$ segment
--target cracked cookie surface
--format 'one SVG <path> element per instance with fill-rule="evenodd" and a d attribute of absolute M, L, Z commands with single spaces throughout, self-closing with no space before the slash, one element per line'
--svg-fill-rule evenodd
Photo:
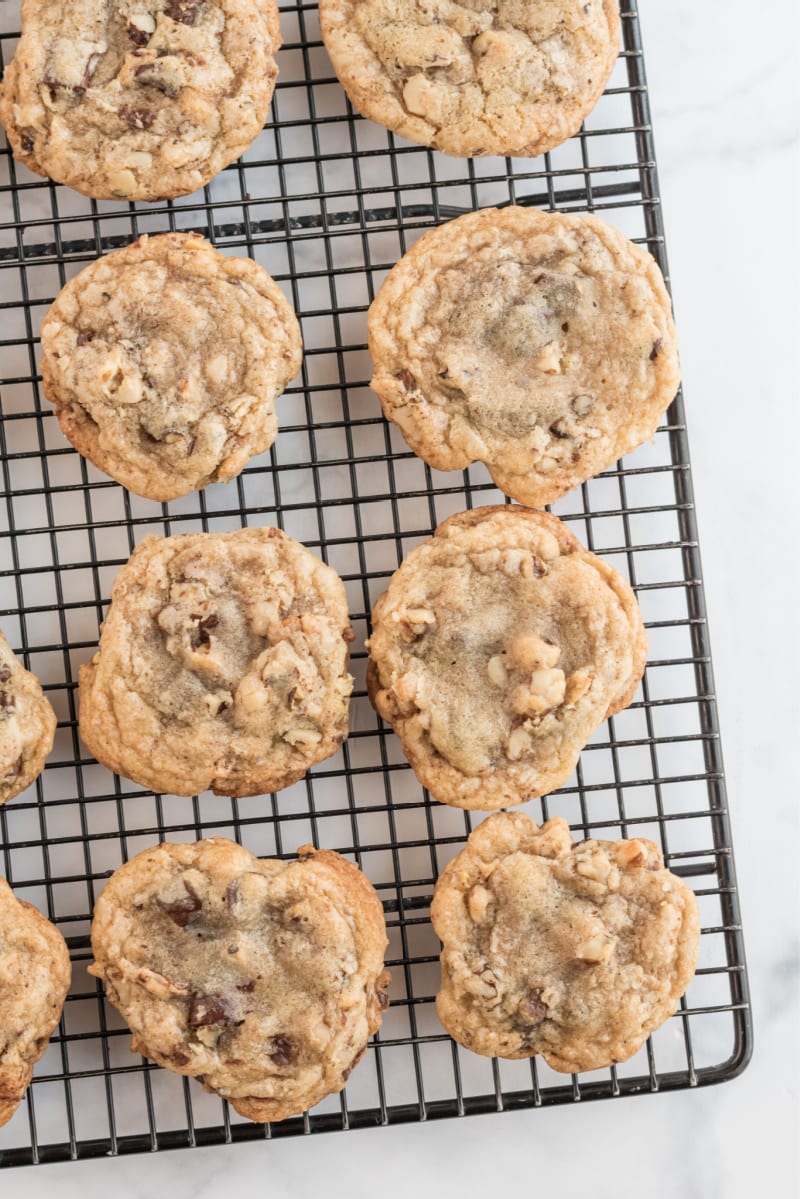
<path fill-rule="evenodd" d="M 436 1009 L 445 1028 L 459 1043 L 481 1055 L 523 1059 L 540 1053 L 551 1068 L 565 1073 L 593 1070 L 629 1059 L 675 1010 L 696 969 L 700 932 L 697 903 L 691 888 L 664 867 L 661 851 L 650 840 L 588 841 L 573 843 L 565 820 L 556 817 L 540 827 L 521 812 L 492 815 L 471 834 L 464 850 L 445 868 L 436 885 L 431 912 L 433 924 L 443 944 L 441 986 Z"/>
<path fill-rule="evenodd" d="M 550 503 L 652 437 L 679 384 L 677 341 L 669 300 L 659 268 L 651 255 L 595 216 L 552 213 L 511 206 L 468 214 L 426 233 L 389 273 L 369 311 L 369 346 L 375 369 L 371 385 L 380 397 L 385 415 L 397 424 L 414 452 L 440 470 L 462 469 L 477 460 L 485 463 L 498 487 L 517 501 L 534 507 Z"/>
<path fill-rule="evenodd" d="M 0 631 L 0 805 L 12 798 L 29 786 L 40 774 L 53 745 L 56 726 L 56 716 L 35 675 L 25 669 L 14 655 L 4 635 Z"/>
<path fill-rule="evenodd" d="M 280 45 L 278 8 L 271 0 L 22 0 L 23 33 L 14 58 L 7 68 L 0 92 L 0 116 L 15 157 L 31 169 L 97 199 L 160 200 L 188 194 L 201 187 L 245 151 L 263 128 L 278 71 L 273 56 Z"/>
<path fill-rule="evenodd" d="M 288 535 L 273 527 L 222 533 L 192 533 L 163 538 L 146 537 L 117 576 L 96 655 L 80 669 L 80 733 L 91 753 L 110 769 L 156 791 L 190 796 L 208 788 L 223 795 L 255 795 L 284 788 L 303 777 L 311 765 L 335 753 L 347 735 L 349 698 L 353 681 L 347 670 L 351 634 L 344 586 L 336 573 Z"/>
<path fill-rule="evenodd" d="M 490 810 L 523 802 L 561 786 L 573 771 L 580 752 L 600 723 L 629 704 L 644 670 L 647 646 L 640 610 L 630 586 L 616 571 L 584 548 L 561 521 L 545 512 L 512 506 L 484 507 L 452 516 L 406 558 L 373 608 L 367 681 L 370 697 L 379 714 L 392 725 L 418 778 L 437 800 L 462 808 Z"/>
<path fill-rule="evenodd" d="M 18 899 L 5 881 L 0 878 L 0 1126 L 5 1125 L 14 1115 L 31 1081 L 34 1065 L 44 1054 L 50 1037 L 59 1021 L 71 978 L 71 966 L 67 946 L 58 929 L 31 905 Z"/>
<path fill-rule="evenodd" d="M 79 452 L 134 493 L 162 502 L 237 476 L 251 458 L 273 444 L 278 428 L 274 402 L 300 367 L 302 356 L 301 330 L 290 304 L 266 270 L 252 260 L 224 256 L 197 234 L 170 233 L 141 239 L 92 263 L 62 289 L 41 325 L 44 394 L 54 405 L 63 432 Z"/>
<path fill-rule="evenodd" d="M 144 852 L 115 872 L 98 899 L 92 925 L 93 973 L 104 981 L 107 997 L 122 1014 L 133 1032 L 131 1049 L 174 1071 L 199 1078 L 207 1089 L 227 1099 L 240 1114 L 254 1121 L 279 1120 L 304 1111 L 329 1094 L 341 1091 L 379 1024 L 388 1001 L 383 959 L 387 940 L 382 906 L 372 886 L 358 868 L 334 852 L 301 847 L 297 861 L 260 860 L 232 841 L 216 838 L 187 845 L 165 844 Z"/>
<path fill-rule="evenodd" d="M 320 0 L 320 21 L 323 39 L 338 76 L 354 106 L 366 116 L 410 140 L 459 157 L 486 155 L 538 156 L 575 134 L 601 95 L 619 51 L 619 12 L 616 0 L 541 0 L 535 4 L 516 0 Z"/>

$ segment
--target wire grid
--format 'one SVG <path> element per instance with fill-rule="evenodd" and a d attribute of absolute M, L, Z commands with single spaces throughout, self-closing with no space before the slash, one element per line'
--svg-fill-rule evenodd
<path fill-rule="evenodd" d="M 191 198 L 155 205 L 94 202 L 32 175 L 0 152 L 0 319 L 2 503 L 0 525 L 0 618 L 12 645 L 42 680 L 60 719 L 54 751 L 38 783 L 0 811 L 2 862 L 7 881 L 59 925 L 70 946 L 75 976 L 63 1017 L 20 1112 L 0 1134 L 0 1166 L 395 1123 L 695 1086 L 734 1077 L 748 1061 L 751 1043 L 745 969 L 726 807 L 681 398 L 676 399 L 654 441 L 560 501 L 555 510 L 590 548 L 605 555 L 636 589 L 650 635 L 650 662 L 634 703 L 599 729 L 565 788 L 526 807 L 536 819 L 563 814 L 578 836 L 647 836 L 662 845 L 668 865 L 695 885 L 703 927 L 700 968 L 678 1012 L 630 1062 L 570 1079 L 536 1061 L 487 1061 L 456 1046 L 444 1034 L 432 1007 L 438 981 L 438 944 L 427 917 L 433 884 L 444 865 L 460 848 L 477 817 L 430 801 L 366 699 L 364 643 L 372 604 L 403 557 L 446 516 L 471 505 L 503 501 L 481 465 L 452 475 L 430 471 L 383 420 L 368 383 L 365 310 L 387 270 L 426 228 L 475 208 L 512 202 L 568 211 L 597 211 L 652 251 L 667 274 L 638 18 L 632 0 L 622 0 L 624 48 L 606 93 L 578 137 L 536 160 L 453 160 L 401 141 L 353 113 L 322 49 L 315 5 L 286 2 L 273 120 L 243 159 Z M 127 1029 L 88 975 L 90 913 L 103 882 L 120 863 L 161 839 L 190 840 L 216 834 L 234 837 L 258 855 L 290 856 L 307 840 L 354 857 L 383 898 L 389 928 L 392 1005 L 368 1055 L 342 1092 L 303 1116 L 272 1126 L 251 1125 L 193 1083 L 129 1054 Z M 155 795 L 112 775 L 87 756 L 76 733 L 76 668 L 92 655 L 114 575 L 142 536 L 276 523 L 323 556 L 345 579 L 356 637 L 352 668 L 356 678 L 350 741 L 302 782 L 276 795 L 246 799 Z M 89 261 L 141 234 L 195 228 L 226 252 L 252 255 L 278 279 L 301 317 L 306 350 L 302 376 L 280 402 L 281 433 L 271 451 L 253 460 L 238 479 L 164 506 L 133 496 L 87 463 L 65 442 L 39 388 L 38 323 L 60 287 Z M 0 50 L 7 63 L 16 42 L 18 5 L 0 10 Z"/>

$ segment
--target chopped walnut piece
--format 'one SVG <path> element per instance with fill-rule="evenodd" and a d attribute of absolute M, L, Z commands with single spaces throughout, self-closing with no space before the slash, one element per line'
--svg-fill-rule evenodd
<path fill-rule="evenodd" d="M 522 635 L 514 640 L 509 648 L 509 661 L 516 668 L 523 671 L 532 671 L 540 667 L 550 668 L 554 667 L 560 656 L 561 652 L 560 648 L 534 633 Z"/>
<path fill-rule="evenodd" d="M 552 340 L 543 346 L 533 363 L 535 368 L 547 374 L 561 374 L 561 360 L 563 355 L 563 351 L 560 343 L 556 340 Z"/>
<path fill-rule="evenodd" d="M 577 958 L 589 963 L 596 964 L 607 961 L 613 954 L 615 943 L 612 938 L 602 934 L 598 934 L 589 938 L 579 946 L 576 954 Z"/>
<path fill-rule="evenodd" d="M 468 892 L 467 902 L 470 918 L 477 924 L 486 923 L 492 902 L 492 896 L 490 891 L 480 885 L 476 885 Z"/>

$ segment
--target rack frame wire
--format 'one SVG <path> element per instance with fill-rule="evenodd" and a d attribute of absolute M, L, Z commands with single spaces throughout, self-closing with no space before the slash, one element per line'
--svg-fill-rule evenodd
<path fill-rule="evenodd" d="M 649 835 L 664 848 L 667 864 L 696 887 L 703 925 L 700 969 L 677 1013 L 629 1064 L 568 1079 L 538 1062 L 487 1062 L 452 1044 L 433 1011 L 438 949 L 427 914 L 435 877 L 462 845 L 476 817 L 430 801 L 365 697 L 363 647 L 371 605 L 404 555 L 453 510 L 502 499 L 481 466 L 445 476 L 424 466 L 385 422 L 368 384 L 364 313 L 386 271 L 424 229 L 478 207 L 504 202 L 602 214 L 649 248 L 669 278 L 638 14 L 633 0 L 622 0 L 623 50 L 606 94 L 575 139 L 540 160 L 453 160 L 401 141 L 353 113 L 320 46 L 315 4 L 287 0 L 281 12 L 284 41 L 271 122 L 249 153 L 194 198 L 149 206 L 89 201 L 25 171 L 0 149 L 0 617 L 13 647 L 40 676 L 60 718 L 55 751 L 36 786 L 0 810 L 0 864 L 17 894 L 37 904 L 65 932 L 75 974 L 62 1020 L 18 1115 L 0 1134 L 0 1167 L 387 1125 L 703 1086 L 731 1079 L 744 1069 L 753 1050 L 747 979 L 718 729 L 682 396 L 678 395 L 654 441 L 555 506 L 585 542 L 628 575 L 645 613 L 652 648 L 644 681 L 630 709 L 602 725 L 565 788 L 526 807 L 537 819 L 564 813 L 579 836 Z M 291 856 L 303 841 L 341 850 L 362 865 L 383 899 L 390 935 L 393 1006 L 346 1090 L 304 1115 L 273 1125 L 252 1125 L 189 1082 L 130 1055 L 123 1023 L 88 976 L 90 912 L 99 887 L 118 864 L 161 839 L 191 840 L 216 833 L 235 837 L 260 855 Z M 111 775 L 87 757 L 77 735 L 77 666 L 91 656 L 114 575 L 143 534 L 238 527 L 249 523 L 281 525 L 340 570 L 347 586 L 356 638 L 353 732 L 339 754 L 285 793 L 245 800 L 154 795 Z M 258 257 L 284 287 L 302 320 L 306 351 L 302 375 L 279 403 L 279 440 L 232 482 L 166 506 L 139 500 L 95 470 L 65 443 L 40 389 L 37 326 L 59 287 L 86 263 L 146 232 L 196 228 L 225 251 Z M 7 63 L 18 31 L 8 11 L 0 13 L 0 52 Z"/>

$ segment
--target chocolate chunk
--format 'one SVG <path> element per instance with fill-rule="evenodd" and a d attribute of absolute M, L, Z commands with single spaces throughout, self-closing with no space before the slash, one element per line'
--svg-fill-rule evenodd
<path fill-rule="evenodd" d="M 3 664 L 0 667 L 0 684 L 8 682 L 11 677 L 11 669 L 7 665 Z"/>
<path fill-rule="evenodd" d="M 33 152 L 35 144 L 33 138 L 27 135 L 23 135 L 21 139 L 21 144 L 23 152 L 28 153 Z"/>
<path fill-rule="evenodd" d="M 244 984 L 239 984 L 236 986 L 236 990 L 245 993 L 251 993 L 254 991 L 256 983 L 252 980 Z"/>
<path fill-rule="evenodd" d="M 380 989 L 376 989 L 375 994 L 381 1010 L 386 1010 L 389 1006 L 389 996 L 387 992 Z"/>
<path fill-rule="evenodd" d="M 292 1064 L 296 1057 L 296 1050 L 293 1042 L 290 1038 L 283 1035 L 278 1035 L 272 1039 L 273 1051 L 269 1055 L 271 1060 L 278 1066 L 287 1066 Z"/>
<path fill-rule="evenodd" d="M 202 901 L 190 885 L 184 879 L 183 884 L 188 893 L 185 899 L 172 902 L 168 902 L 158 899 L 156 901 L 158 906 L 174 923 L 183 928 L 187 926 L 191 916 L 202 908 Z"/>
<path fill-rule="evenodd" d="M 407 391 L 414 391 L 417 387 L 416 381 L 413 375 L 408 371 L 404 369 L 399 374 L 397 377 Z"/>
<path fill-rule="evenodd" d="M 228 1024 L 236 1023 L 234 1011 L 225 997 L 218 995 L 195 995 L 191 998 L 187 1022 L 190 1029 L 224 1023 Z"/>
<path fill-rule="evenodd" d="M 141 107 L 136 107 L 122 106 L 119 110 L 118 115 L 130 128 L 138 130 L 146 130 L 150 129 L 155 119 L 155 113 L 147 108 Z"/>
<path fill-rule="evenodd" d="M 649 357 L 652 362 L 658 357 L 663 345 L 663 338 L 658 338 L 653 344 Z"/>
<path fill-rule="evenodd" d="M 200 6 L 204 0 L 167 0 L 164 11 L 166 15 L 176 22 L 191 26 L 195 24 Z"/>
<path fill-rule="evenodd" d="M 5 776 L 6 780 L 17 778 L 21 771 L 23 759 L 21 755 L 9 768 Z"/>
<path fill-rule="evenodd" d="M 129 24 L 127 28 L 127 33 L 130 40 L 136 45 L 141 47 L 147 45 L 152 35 L 145 30 L 138 28 L 133 24 Z"/>
<path fill-rule="evenodd" d="M 239 951 L 239 946 L 235 944 L 230 944 L 227 948 L 228 954 L 233 955 L 237 954 Z"/>
<path fill-rule="evenodd" d="M 233 880 L 227 885 L 225 896 L 225 903 L 226 907 L 229 911 L 233 909 L 238 902 L 240 891 L 240 885 L 238 880 Z"/>
<path fill-rule="evenodd" d="M 10 711 L 16 709 L 16 704 L 15 697 L 11 694 L 4 691 L 0 691 L 0 711 Z"/>

